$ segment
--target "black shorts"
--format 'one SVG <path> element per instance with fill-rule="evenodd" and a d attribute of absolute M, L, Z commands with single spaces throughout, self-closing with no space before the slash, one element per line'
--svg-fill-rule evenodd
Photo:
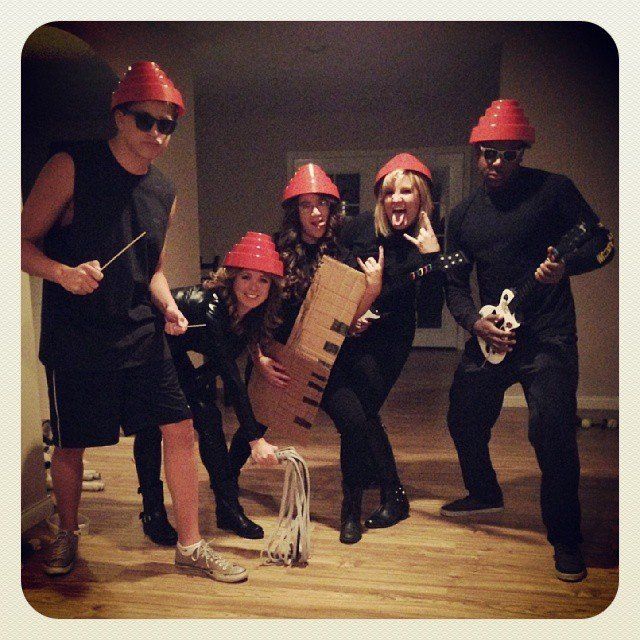
<path fill-rule="evenodd" d="M 125 435 L 131 435 L 145 428 L 178 422 L 191 418 L 191 412 L 178 381 L 173 361 L 169 359 L 114 371 L 86 371 L 46 368 L 53 439 L 55 445 L 60 448 L 80 448 L 112 445 L 118 442 L 121 427 Z"/>

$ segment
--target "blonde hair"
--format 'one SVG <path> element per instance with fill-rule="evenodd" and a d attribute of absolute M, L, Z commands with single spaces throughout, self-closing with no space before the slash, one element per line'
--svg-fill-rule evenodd
<path fill-rule="evenodd" d="M 268 273 L 264 274 L 271 282 L 267 299 L 260 305 L 246 314 L 243 318 L 239 319 L 237 313 L 237 300 L 233 288 L 235 278 L 245 269 L 232 267 L 221 267 L 215 272 L 210 272 L 210 278 L 203 282 L 203 287 L 207 289 L 214 289 L 220 296 L 226 305 L 231 323 L 231 328 L 234 333 L 239 334 L 245 333 L 250 343 L 260 342 L 263 338 L 272 338 L 274 330 L 280 325 L 279 312 L 282 298 L 283 284 L 283 278 Z"/>
<path fill-rule="evenodd" d="M 374 218 L 376 235 L 386 237 L 390 235 L 391 231 L 390 225 L 384 210 L 384 198 L 387 191 L 394 188 L 398 180 L 408 176 L 412 189 L 418 192 L 419 200 L 419 212 L 414 227 L 412 235 L 417 238 L 420 228 L 426 227 L 426 218 L 433 222 L 431 218 L 434 208 L 430 188 L 426 180 L 419 174 L 410 170 L 396 169 L 385 176 L 380 187 L 378 194 L 374 212 Z"/>

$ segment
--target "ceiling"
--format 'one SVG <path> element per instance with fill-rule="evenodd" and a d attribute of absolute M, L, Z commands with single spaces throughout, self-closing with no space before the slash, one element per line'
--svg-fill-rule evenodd
<path fill-rule="evenodd" d="M 496 73 L 502 42 L 518 33 L 522 23 L 508 22 L 204 22 L 175 22 L 115 23 L 123 30 L 140 30 L 151 44 L 154 40 L 175 43 L 173 51 L 193 68 L 199 93 L 215 108 L 254 106 L 257 100 L 262 109 L 285 108 L 288 103 L 295 103 L 297 109 L 306 105 L 328 109 L 356 108 L 364 103 L 369 111 L 372 101 L 379 101 L 383 108 L 404 108 L 412 102 L 423 102 L 437 95 L 447 94 L 468 82 L 486 83 L 488 73 Z M 84 23 L 55 23 L 81 37 Z"/>

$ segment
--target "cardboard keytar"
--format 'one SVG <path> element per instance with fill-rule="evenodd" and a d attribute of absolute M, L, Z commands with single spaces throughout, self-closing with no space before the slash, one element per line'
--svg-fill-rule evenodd
<path fill-rule="evenodd" d="M 274 342 L 264 348 L 266 355 L 274 358 L 286 368 L 291 380 L 286 388 L 282 389 L 271 385 L 255 368 L 249 384 L 249 393 L 256 419 L 271 430 L 298 436 L 312 428 L 315 421 L 322 396 L 332 368 L 365 290 L 365 278 L 364 274 L 326 255 L 321 261 L 301 308 L 286 345 Z"/>

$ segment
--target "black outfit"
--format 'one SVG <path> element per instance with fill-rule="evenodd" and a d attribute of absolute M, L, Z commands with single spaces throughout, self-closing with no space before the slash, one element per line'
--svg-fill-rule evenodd
<path fill-rule="evenodd" d="M 378 257 L 379 242 L 383 244 L 385 251 L 385 268 L 382 293 L 375 304 L 381 316 L 361 337 L 346 339 L 333 366 L 323 397 L 321 405 L 334 422 L 341 438 L 341 467 L 343 478 L 343 500 L 341 516 L 341 542 L 356 543 L 361 538 L 360 509 L 363 489 L 374 483 L 381 485 L 382 506 L 367 521 L 368 527 L 391 526 L 408 515 L 408 502 L 401 485 L 391 445 L 379 415 L 379 411 L 396 381 L 409 354 L 415 331 L 415 287 L 408 274 L 421 266 L 425 261 L 416 248 L 397 233 L 381 240 L 376 237 L 373 216 L 366 212 L 355 218 L 346 219 L 339 236 L 336 258 L 358 269 L 356 258 Z M 303 300 L 295 298 L 285 303 L 283 310 L 284 322 L 278 338 L 285 342 Z M 304 268 L 312 269 L 318 261 L 317 246 L 302 243 L 305 256 Z"/>
<path fill-rule="evenodd" d="M 46 368 L 53 439 L 58 448 L 80 448 L 112 445 L 118 443 L 120 427 L 127 436 L 146 430 L 155 430 L 158 425 L 178 423 L 192 416 L 179 383 L 173 362 L 169 359 L 117 370 L 101 371 L 88 371 Z"/>
<path fill-rule="evenodd" d="M 384 491 L 401 486 L 390 442 L 379 416 L 380 409 L 398 378 L 410 352 L 415 333 L 415 282 L 409 279 L 409 274 L 433 258 L 435 254 L 423 255 L 399 233 L 392 232 L 388 237 L 376 237 L 372 213 L 364 213 L 359 216 L 348 220 L 342 231 L 340 242 L 351 254 L 365 260 L 372 256 L 377 258 L 379 245 L 384 247 L 385 263 L 382 292 L 375 303 L 375 310 L 381 316 L 360 336 L 345 340 L 325 391 L 322 406 L 333 419 L 342 437 L 341 466 L 345 483 L 353 487 L 365 487 L 373 481 L 378 481 Z"/>
<path fill-rule="evenodd" d="M 578 489 L 580 470 L 575 430 L 578 362 L 575 309 L 568 276 L 585 272 L 606 264 L 614 255 L 607 230 L 598 226 L 598 218 L 567 177 L 521 166 L 505 189 L 493 193 L 482 186 L 451 212 L 447 234 L 447 250 L 463 249 L 470 264 L 447 274 L 446 294 L 448 306 L 457 322 L 470 332 L 479 316 L 470 292 L 469 279 L 472 266 L 475 261 L 481 304 L 497 304 L 504 289 L 516 287 L 530 277 L 545 258 L 547 246 L 554 246 L 569 229 L 581 221 L 596 229 L 594 236 L 573 258 L 568 259 L 564 279 L 556 285 L 539 285 L 524 309 L 521 327 L 517 329 L 515 349 L 498 365 L 485 363 L 475 336 L 469 339 L 451 387 L 448 426 L 457 450 L 465 484 L 470 496 L 485 504 L 502 505 L 502 494 L 491 461 L 488 447 L 492 428 L 500 413 L 505 390 L 515 382 L 522 384 L 529 409 L 529 436 L 542 472 L 541 497 L 542 515 L 550 543 L 578 544 L 581 540 Z"/>
<path fill-rule="evenodd" d="M 54 225 L 44 239 L 43 251 L 48 257 L 71 267 L 94 259 L 103 264 L 144 230 L 146 235 L 109 265 L 97 290 L 88 295 L 74 295 L 55 283 L 46 280 L 43 285 L 42 326 L 39 356 L 47 370 L 54 439 L 57 446 L 72 447 L 99 446 L 117 443 L 120 425 L 129 434 L 148 426 L 176 422 L 190 417 L 189 409 L 179 388 L 164 336 L 162 319 L 152 304 L 149 289 L 164 242 L 170 212 L 174 199 L 174 185 L 156 168 L 151 166 L 145 175 L 134 175 L 125 170 L 114 157 L 106 140 L 71 144 L 62 149 L 73 158 L 75 174 L 72 222 L 66 226 Z"/>
<path fill-rule="evenodd" d="M 172 289 L 172 294 L 180 310 L 191 324 L 205 324 L 205 327 L 190 328 L 184 334 L 167 338 L 180 383 L 193 413 L 194 426 L 198 434 L 200 456 L 210 478 L 211 486 L 215 494 L 218 526 L 231 529 L 246 537 L 263 537 L 262 529 L 246 518 L 238 501 L 238 477 L 240 469 L 250 454 L 249 441 L 261 438 L 267 429 L 257 422 L 253 413 L 245 384 L 241 378 L 236 359 L 247 346 L 247 336 L 233 332 L 226 304 L 215 291 L 200 286 Z M 161 436 L 157 430 L 149 430 L 137 436 L 134 452 L 141 487 L 158 482 Z M 230 452 L 227 448 L 222 425 L 222 415 L 215 403 L 215 380 L 218 375 L 222 377 L 233 404 L 240 425 L 233 438 Z M 204 355 L 207 361 L 201 366 L 195 369 L 188 355 L 189 350 Z"/>

